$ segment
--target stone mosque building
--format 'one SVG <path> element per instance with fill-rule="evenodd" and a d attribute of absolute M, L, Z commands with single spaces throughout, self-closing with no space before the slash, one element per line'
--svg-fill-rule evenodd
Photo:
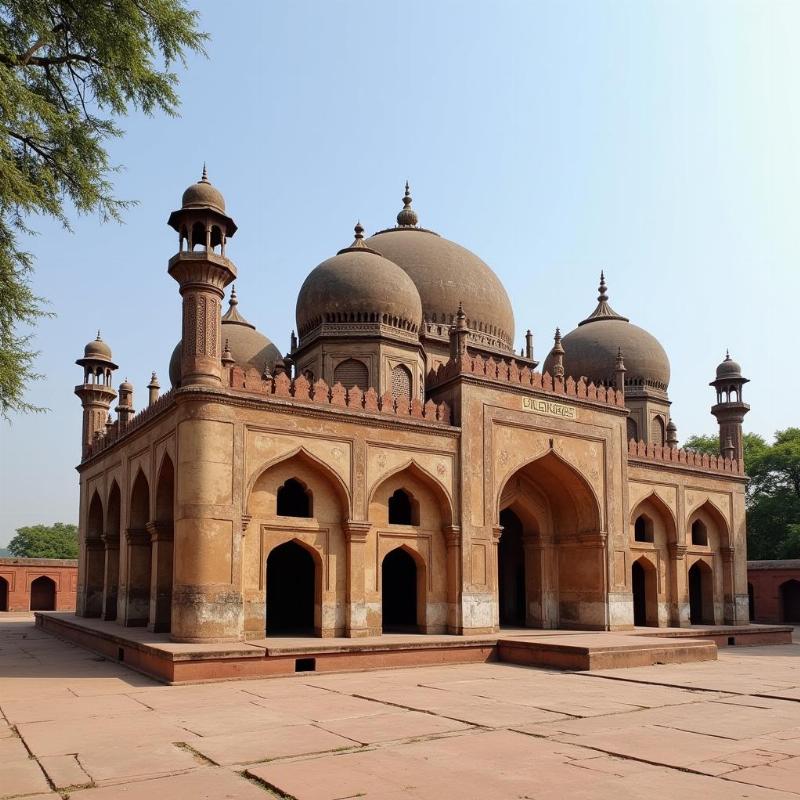
<path fill-rule="evenodd" d="M 748 622 L 742 422 L 749 407 L 741 400 L 745 377 L 729 355 L 716 370 L 712 411 L 719 422 L 722 453 L 710 457 L 679 449 L 669 399 L 670 363 L 658 340 L 611 307 L 603 275 L 595 308 L 563 339 L 558 330 L 540 369 L 529 330 L 522 350 L 514 350 L 516 327 L 509 297 L 495 272 L 475 254 L 421 225 L 407 186 L 396 224 L 367 237 L 359 224 L 353 241 L 309 272 L 298 294 L 290 352 L 285 355 L 248 320 L 255 309 L 236 297 L 230 247 L 237 227 L 205 171 L 167 220 L 179 238 L 167 268 L 182 297 L 182 335 L 169 364 L 170 389 L 162 394 L 154 373 L 145 405 L 137 414 L 130 382 L 113 389 L 114 357 L 98 333 L 79 360 L 84 380 L 75 390 L 83 404 L 78 614 L 168 633 L 175 642 L 232 642 L 290 632 L 320 637 L 377 635 L 387 631 L 468 634 L 497 632 L 501 626 L 602 630 Z"/>

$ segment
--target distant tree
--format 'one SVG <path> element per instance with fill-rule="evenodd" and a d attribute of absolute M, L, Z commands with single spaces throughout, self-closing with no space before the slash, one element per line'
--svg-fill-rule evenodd
<path fill-rule="evenodd" d="M 78 558 L 78 529 L 75 525 L 58 522 L 51 526 L 39 525 L 23 527 L 16 530 L 16 534 L 8 544 L 8 549 L 14 557 L 41 558 Z"/>
<path fill-rule="evenodd" d="M 21 248 L 18 236 L 32 233 L 26 221 L 33 215 L 51 216 L 69 229 L 66 202 L 80 213 L 98 212 L 102 220 L 120 219 L 121 213 L 131 203 L 114 199 L 109 175 L 118 168 L 110 163 L 106 147 L 109 140 L 123 133 L 114 120 L 132 108 L 151 114 L 158 110 L 174 116 L 179 105 L 176 74 L 169 69 L 176 62 L 184 62 L 187 52 L 204 52 L 205 34 L 198 31 L 198 12 L 187 9 L 183 0 L 0 0 L 0 417 L 8 418 L 11 412 L 41 411 L 25 400 L 25 389 L 36 375 L 30 329 L 45 313 L 44 301 L 31 290 L 32 255 Z"/>
<path fill-rule="evenodd" d="M 792 427 L 775 433 L 775 442 L 768 444 L 762 437 L 755 434 L 744 434 L 744 451 L 745 471 L 750 479 L 747 491 L 747 523 L 748 557 L 752 559 L 777 559 L 800 558 L 800 428 Z M 717 436 L 693 436 L 686 440 L 685 447 L 703 452 L 719 453 L 719 441 Z"/>

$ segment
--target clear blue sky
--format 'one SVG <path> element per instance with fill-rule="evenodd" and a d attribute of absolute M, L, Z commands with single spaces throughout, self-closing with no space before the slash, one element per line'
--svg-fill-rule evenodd
<path fill-rule="evenodd" d="M 200 2 L 203 28 L 212 35 L 208 59 L 193 59 L 181 78 L 182 117 L 129 117 L 111 155 L 124 169 L 115 179 L 118 196 L 140 201 L 120 226 L 77 217 L 72 235 L 45 221 L 30 247 L 37 257 L 35 289 L 49 298 L 58 317 L 41 323 L 36 338 L 44 379 L 33 387 L 29 398 L 52 412 L 0 426 L 0 545 L 22 524 L 77 520 L 81 409 L 72 391 L 82 375 L 74 361 L 99 327 L 135 390 L 136 409 L 146 402 L 146 384 L 154 368 L 166 388 L 168 357 L 181 332 L 178 287 L 165 271 L 177 239 L 165 221 L 206 160 L 211 179 L 223 192 L 239 229 L 228 250 L 239 269 L 240 310 L 285 351 L 293 328 L 296 293 L 308 270 L 352 240 L 352 226 L 358 217 L 370 232 L 392 224 L 408 177 L 421 223 L 475 251 L 497 271 L 514 304 L 519 348 L 526 327 L 534 331 L 537 357 L 545 357 L 556 324 L 568 331 L 594 307 L 599 270 L 605 268 L 613 307 L 660 338 L 672 362 L 671 400 L 680 437 L 715 431 L 709 382 L 727 346 L 752 380 L 744 396 L 752 405 L 746 428 L 765 435 L 800 422 L 798 340 L 800 169 L 800 4 L 793 2 L 649 2 L 645 0 L 602 2 L 293 2 Z"/>

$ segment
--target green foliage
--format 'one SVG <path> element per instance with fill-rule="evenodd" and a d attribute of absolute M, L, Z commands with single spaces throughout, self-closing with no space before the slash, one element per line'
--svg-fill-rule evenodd
<path fill-rule="evenodd" d="M 777 559 L 800 558 L 800 428 L 791 427 L 776 433 L 774 443 L 769 444 L 757 434 L 744 434 L 744 453 L 745 469 L 750 480 L 747 491 L 747 517 L 748 559 Z M 686 447 L 708 453 L 719 453 L 719 441 L 717 436 L 693 436 L 686 440 Z"/>
<path fill-rule="evenodd" d="M 19 247 L 19 236 L 32 233 L 25 221 L 32 215 L 50 216 L 68 228 L 67 202 L 80 213 L 98 212 L 102 220 L 118 219 L 129 203 L 114 198 L 109 177 L 117 168 L 110 163 L 106 147 L 109 140 L 123 133 L 113 119 L 133 108 L 150 115 L 159 110 L 174 116 L 179 105 L 176 74 L 169 69 L 177 62 L 184 63 L 187 52 L 203 52 L 207 35 L 197 31 L 198 13 L 185 8 L 184 0 L 0 0 L 0 416 L 38 410 L 23 399 L 27 384 L 37 376 L 32 367 L 37 354 L 31 347 L 30 327 L 45 314 L 44 301 L 30 290 L 32 256 Z"/>
<path fill-rule="evenodd" d="M 41 558 L 78 558 L 78 529 L 75 525 L 58 522 L 51 526 L 39 525 L 23 527 L 16 530 L 16 534 L 8 544 L 8 550 L 14 557 Z"/>

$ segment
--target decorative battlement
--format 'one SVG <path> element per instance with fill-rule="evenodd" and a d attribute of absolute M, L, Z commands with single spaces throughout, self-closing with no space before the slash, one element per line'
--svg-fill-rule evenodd
<path fill-rule="evenodd" d="M 684 467 L 740 475 L 744 475 L 744 465 L 742 461 L 725 457 L 721 455 L 711 455 L 691 450 L 668 447 L 631 439 L 628 445 L 628 453 L 629 459 L 644 460 L 662 463 L 669 463 Z"/>
<path fill-rule="evenodd" d="M 292 379 L 285 373 L 277 374 L 274 378 L 262 376 L 257 369 L 244 370 L 240 367 L 234 366 L 228 370 L 230 388 L 234 389 L 312 405 L 345 408 L 352 410 L 386 414 L 397 417 L 418 419 L 451 425 L 451 410 L 447 403 L 434 403 L 431 399 L 424 404 L 421 400 L 403 395 L 396 398 L 389 391 L 380 396 L 372 386 L 365 391 L 356 386 L 348 390 L 339 382 L 330 387 L 322 378 L 312 384 L 303 376 Z"/>
<path fill-rule="evenodd" d="M 93 441 L 89 446 L 82 460 L 93 457 L 109 447 L 123 437 L 137 429 L 164 410 L 167 406 L 172 405 L 174 390 L 171 389 L 130 419 L 128 423 L 122 426 L 118 421 L 108 426 L 105 433 L 97 432 Z"/>
<path fill-rule="evenodd" d="M 472 356 L 466 354 L 457 359 L 453 359 L 428 373 L 427 388 L 434 388 L 458 376 L 467 375 L 483 378 L 496 382 L 558 395 L 564 395 L 591 402 L 623 408 L 625 404 L 623 392 L 619 392 L 612 388 L 586 381 L 582 378 L 576 382 L 571 376 L 565 379 L 554 378 L 547 372 L 542 373 L 533 371 L 526 366 L 520 368 L 515 360 L 501 360 L 497 361 L 493 358 L 483 359 L 480 355 Z"/>

